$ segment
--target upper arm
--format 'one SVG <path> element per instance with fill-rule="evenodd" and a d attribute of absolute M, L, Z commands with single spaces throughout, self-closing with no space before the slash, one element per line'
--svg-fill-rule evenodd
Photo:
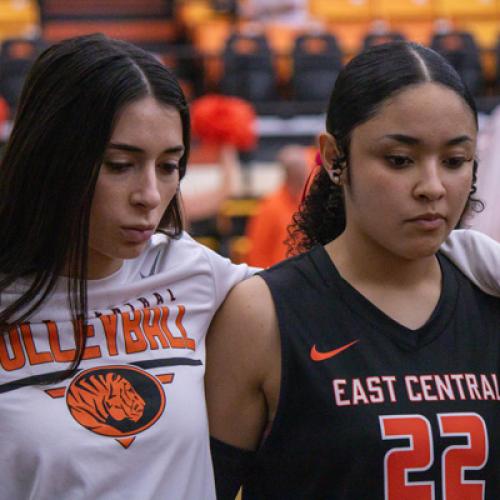
<path fill-rule="evenodd" d="M 268 420 L 269 403 L 265 388 L 268 384 L 268 376 L 279 363 L 279 338 L 273 302 L 267 284 L 259 277 L 254 277 L 237 285 L 230 293 L 214 319 L 207 337 L 207 367 L 205 381 L 210 430 L 211 435 L 224 442 L 240 448 L 256 449 Z"/>

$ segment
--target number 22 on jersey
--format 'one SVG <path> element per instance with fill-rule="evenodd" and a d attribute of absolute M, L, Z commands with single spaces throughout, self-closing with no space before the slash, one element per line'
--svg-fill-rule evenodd
<path fill-rule="evenodd" d="M 435 485 L 433 481 L 409 481 L 408 473 L 428 471 L 437 459 L 441 459 L 442 489 L 442 500 L 483 500 L 485 493 L 485 481 L 464 480 L 465 470 L 481 470 L 487 462 L 489 451 L 486 425 L 482 417 L 475 413 L 440 413 L 437 417 L 441 437 L 445 439 L 452 437 L 463 437 L 467 440 L 465 445 L 451 445 L 444 449 L 441 457 L 434 457 L 433 436 L 429 420 L 421 415 L 388 415 L 378 417 L 383 440 L 398 439 L 408 439 L 409 446 L 392 448 L 384 455 L 384 466 L 385 500 L 435 500 Z"/>

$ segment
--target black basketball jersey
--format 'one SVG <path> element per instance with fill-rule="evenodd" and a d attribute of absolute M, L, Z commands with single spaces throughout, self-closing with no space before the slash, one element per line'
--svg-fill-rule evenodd
<path fill-rule="evenodd" d="M 499 382 L 500 350 L 500 299 L 488 296 L 472 285 L 450 261 L 439 255 L 443 278 L 441 295 L 434 312 L 426 324 L 417 330 L 411 330 L 391 319 L 341 278 L 323 247 L 315 247 L 312 251 L 284 262 L 261 274 L 271 291 L 278 317 L 282 348 L 282 379 L 277 413 L 271 429 L 257 453 L 256 465 L 243 490 L 245 499 L 310 500 L 331 499 L 350 500 L 500 500 L 500 405 Z"/>

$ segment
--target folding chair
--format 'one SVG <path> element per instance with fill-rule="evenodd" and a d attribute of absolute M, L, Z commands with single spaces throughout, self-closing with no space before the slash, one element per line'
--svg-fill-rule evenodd
<path fill-rule="evenodd" d="M 272 100 L 276 98 L 276 78 L 271 50 L 265 35 L 250 35 L 235 33 L 228 38 L 223 57 L 224 69 L 221 84 L 221 89 L 224 93 L 237 96 L 253 102 L 258 102 Z"/>
<path fill-rule="evenodd" d="M 322 34 L 305 34 L 297 37 L 293 53 L 293 63 L 294 67 L 292 81 L 295 99 L 303 101 L 327 101 L 329 97 L 337 76 L 342 67 L 342 53 L 338 46 L 335 36 L 329 33 Z"/>

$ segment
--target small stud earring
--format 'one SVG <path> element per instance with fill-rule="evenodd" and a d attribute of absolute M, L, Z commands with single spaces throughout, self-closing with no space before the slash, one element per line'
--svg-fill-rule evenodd
<path fill-rule="evenodd" d="M 334 169 L 333 171 L 332 169 L 332 182 L 336 185 L 340 187 L 341 187 L 343 183 L 341 178 L 342 170 L 338 169 Z"/>
<path fill-rule="evenodd" d="M 329 171 L 329 175 L 332 181 L 335 185 L 340 187 L 343 185 L 343 181 L 341 177 L 343 172 L 346 167 L 345 157 L 339 157 L 332 161 L 333 168 Z"/>

